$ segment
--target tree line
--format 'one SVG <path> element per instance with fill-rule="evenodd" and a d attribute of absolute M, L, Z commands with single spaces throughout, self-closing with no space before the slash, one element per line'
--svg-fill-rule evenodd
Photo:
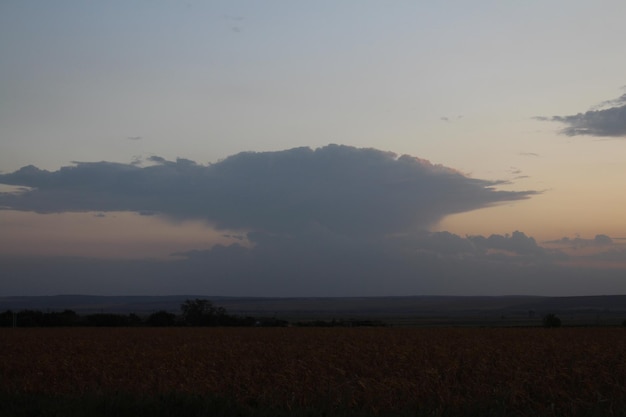
<path fill-rule="evenodd" d="M 103 327 L 118 327 L 145 326 L 162 327 L 185 326 L 260 326 L 273 327 L 286 326 L 289 322 L 273 318 L 259 318 L 229 314 L 224 308 L 214 306 L 211 301 L 203 299 L 187 299 L 180 307 L 180 314 L 162 310 L 157 311 L 147 316 L 140 316 L 134 313 L 125 314 L 103 313 L 95 313 L 80 315 L 74 311 L 69 309 L 61 311 L 45 312 L 27 309 L 16 312 L 7 310 L 0 314 L 0 327 L 65 327 L 80 326 Z"/>

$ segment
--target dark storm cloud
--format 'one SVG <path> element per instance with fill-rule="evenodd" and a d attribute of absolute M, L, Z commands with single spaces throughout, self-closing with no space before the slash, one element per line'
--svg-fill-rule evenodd
<path fill-rule="evenodd" d="M 411 291 L 434 291 L 446 282 L 448 272 L 461 277 L 465 268 L 483 268 L 487 265 L 494 267 L 499 264 L 507 267 L 537 265 L 548 265 L 555 260 L 563 260 L 565 256 L 558 251 L 546 250 L 538 246 L 533 238 L 519 232 L 508 235 L 476 236 L 464 238 L 448 232 L 425 232 L 389 237 L 379 240 L 365 240 L 336 235 L 322 229 L 312 229 L 305 233 L 289 236 L 258 232 L 249 233 L 247 238 L 254 245 L 247 247 L 236 244 L 227 247 L 217 246 L 208 250 L 197 250 L 174 254 L 199 270 L 210 268 L 212 277 L 224 276 L 229 280 L 250 279 L 250 285 L 265 285 L 282 289 L 289 288 L 293 292 L 306 288 L 317 293 L 328 291 L 336 294 L 359 294 L 366 290 L 374 295 L 377 290 Z M 457 281 L 456 285 L 472 286 L 471 282 L 461 283 Z M 500 253 L 494 254 L 489 249 L 501 249 Z M 499 279 L 495 276 L 484 279 Z"/>
<path fill-rule="evenodd" d="M 251 247 L 235 244 L 179 253 L 174 261 L 116 261 L 52 258 L 35 262 L 23 259 L 0 259 L 6 279 L 5 294 L 61 293 L 120 294 L 196 294 L 258 296 L 361 296 L 443 294 L 488 295 L 516 294 L 561 295 L 608 293 L 626 291 L 622 270 L 598 270 L 563 267 L 549 260 L 559 260 L 558 253 L 539 248 L 533 239 L 518 231 L 508 235 L 462 237 L 447 232 L 429 233 L 376 240 L 367 240 L 338 236 L 319 227 L 294 236 L 261 232 L 248 233 Z M 490 248 L 502 249 L 502 253 L 492 254 Z"/>
<path fill-rule="evenodd" d="M 82 162 L 51 172 L 28 166 L 10 174 L 0 175 L 0 183 L 31 187 L 30 191 L 19 194 L 0 194 L 0 206 L 40 212 L 89 211 L 133 211 L 143 213 L 156 213 L 176 219 L 203 219 L 222 229 L 243 229 L 287 233 L 294 233 L 315 228 L 349 236 L 379 236 L 412 228 L 427 228 L 449 214 L 482 208 L 498 203 L 528 198 L 537 193 L 533 191 L 518 192 L 495 190 L 502 182 L 472 179 L 454 170 L 406 155 L 398 157 L 394 154 L 371 149 L 360 149 L 344 146 L 330 145 L 319 149 L 299 148 L 280 152 L 240 153 L 217 163 L 205 166 L 186 159 L 171 161 L 156 156 L 149 158 L 150 166 L 104 162 Z"/>
<path fill-rule="evenodd" d="M 294 236 L 288 236 L 263 233 L 252 233 L 247 236 L 255 245 L 249 249 L 236 244 L 227 247 L 217 246 L 212 249 L 177 254 L 186 258 L 179 263 L 190 270 L 211 271 L 204 279 L 204 284 L 217 288 L 227 287 L 225 294 L 245 288 L 255 294 L 271 293 L 285 295 L 382 295 L 467 293 L 482 294 L 512 291 L 515 286 L 528 285 L 526 292 L 535 292 L 530 289 L 538 283 L 531 278 L 524 283 L 516 282 L 524 268 L 550 265 L 540 251 L 536 251 L 521 263 L 519 257 L 505 255 L 495 258 L 473 241 L 447 232 L 425 233 L 412 236 L 394 237 L 376 241 L 369 241 L 340 237 L 319 229 Z M 528 262 L 531 256 L 536 258 L 537 262 Z M 532 252 L 525 248 L 519 250 L 526 253 Z M 515 242 L 512 247 L 525 246 Z M 516 240 L 508 235 L 507 240 Z"/>
<path fill-rule="evenodd" d="M 574 115 L 543 117 L 536 117 L 537 120 L 559 122 L 566 126 L 560 133 L 571 136 L 583 135 L 605 137 L 626 137 L 626 93 L 617 99 L 604 101 L 587 112 Z M 606 106 L 610 106 L 609 108 L 601 109 Z"/>

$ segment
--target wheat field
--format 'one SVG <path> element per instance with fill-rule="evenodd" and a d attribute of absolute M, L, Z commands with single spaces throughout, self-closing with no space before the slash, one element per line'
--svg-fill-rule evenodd
<path fill-rule="evenodd" d="M 374 415 L 413 410 L 428 410 L 429 415 L 448 415 L 452 412 L 491 410 L 495 407 L 511 415 L 547 415 L 570 416 L 587 415 L 595 409 L 602 415 L 622 415 L 626 408 L 626 330 L 619 328 L 206 328 L 93 328 L 21 329 L 0 329 L 0 392 L 78 396 L 89 394 L 109 395 L 122 392 L 133 395 L 154 395 L 168 393 L 221 396 L 248 405 L 292 410 L 310 407 L 335 408 L 364 411 Z"/>

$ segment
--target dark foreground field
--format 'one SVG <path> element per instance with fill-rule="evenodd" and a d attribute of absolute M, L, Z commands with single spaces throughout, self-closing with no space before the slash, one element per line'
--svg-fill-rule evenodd
<path fill-rule="evenodd" d="M 626 330 L 621 328 L 352 328 L 113 328 L 21 329 L 0 329 L 0 416 L 79 416 L 86 415 L 215 416 L 381 415 L 446 416 L 626 416 Z"/>

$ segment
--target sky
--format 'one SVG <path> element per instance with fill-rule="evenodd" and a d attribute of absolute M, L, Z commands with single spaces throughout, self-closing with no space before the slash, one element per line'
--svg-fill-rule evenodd
<path fill-rule="evenodd" d="M 27 1 L 5 0 L 0 7 L 0 295 L 105 294 L 179 294 L 291 296 L 460 295 L 586 295 L 626 293 L 626 192 L 626 57 L 624 53 L 626 3 L 619 1 L 540 1 L 515 2 L 315 1 Z"/>

